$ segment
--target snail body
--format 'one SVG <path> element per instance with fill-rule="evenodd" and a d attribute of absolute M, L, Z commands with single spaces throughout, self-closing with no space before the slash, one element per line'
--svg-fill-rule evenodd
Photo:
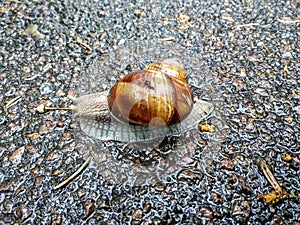
<path fill-rule="evenodd" d="M 113 140 L 127 142 L 149 141 L 171 135 L 177 135 L 186 130 L 191 128 L 201 120 L 205 118 L 212 112 L 213 108 L 212 104 L 198 99 L 194 99 L 190 86 L 188 84 L 187 76 L 179 59 L 168 59 L 161 62 L 150 63 L 146 68 L 129 74 L 114 85 L 110 90 L 82 96 L 78 98 L 70 97 L 77 105 L 71 108 L 76 111 L 79 117 L 81 130 L 90 136 L 102 140 Z"/>

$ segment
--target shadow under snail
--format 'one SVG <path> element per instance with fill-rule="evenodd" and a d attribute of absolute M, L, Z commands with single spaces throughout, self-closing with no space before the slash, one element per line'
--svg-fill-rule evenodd
<path fill-rule="evenodd" d="M 71 109 L 77 112 L 81 130 L 89 136 L 101 140 L 112 140 L 124 142 L 133 142 L 150 141 L 172 135 L 178 135 L 183 132 L 194 127 L 200 121 L 205 119 L 213 111 L 213 104 L 193 97 L 183 65 L 178 59 L 173 58 L 149 64 L 145 69 L 130 73 L 114 85 L 110 90 L 82 96 L 78 98 L 68 97 L 77 105 L 72 105 Z"/>

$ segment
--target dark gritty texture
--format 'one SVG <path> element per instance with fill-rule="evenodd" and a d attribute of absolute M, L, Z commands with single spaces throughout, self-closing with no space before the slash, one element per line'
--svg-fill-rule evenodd
<path fill-rule="evenodd" d="M 190 3 L 162 1 L 148 3 L 119 1 L 112 3 L 108 1 L 0 1 L 0 113 L 0 222 L 4 224 L 126 224 L 300 224 L 299 189 L 299 138 L 300 88 L 299 3 L 295 1 L 247 1 L 195 1 Z M 74 93 L 85 80 L 85 72 L 101 57 L 107 55 L 118 66 L 101 78 L 101 83 L 93 86 L 98 90 L 107 89 L 119 79 L 118 74 L 136 69 L 127 62 L 120 61 L 115 55 L 119 48 L 134 43 L 160 43 L 165 38 L 171 38 L 172 43 L 183 47 L 206 64 L 214 78 L 210 83 L 217 92 L 213 93 L 195 88 L 194 93 L 215 103 L 216 109 L 209 122 L 217 127 L 216 133 L 201 133 L 196 130 L 189 131 L 178 138 L 170 138 L 158 147 L 107 142 L 84 145 L 83 135 L 76 141 L 76 121 L 70 112 L 57 111 L 38 115 L 34 109 L 41 103 L 51 106 L 65 106 L 69 103 L 65 95 Z M 168 166 L 164 177 L 146 183 L 142 181 L 134 185 L 129 182 L 131 176 L 119 173 L 121 177 L 114 177 L 113 167 L 105 163 L 122 161 L 144 165 L 150 164 L 161 157 L 167 158 L 178 155 L 175 167 Z M 267 162 L 282 188 L 294 196 L 272 204 L 265 203 L 259 196 L 270 192 L 272 188 L 259 169 L 256 158 L 262 158 Z M 81 165 L 86 154 L 95 156 L 94 162 L 79 177 L 62 189 L 54 191 L 53 187 L 70 175 Z M 181 12 L 190 17 L 189 21 L 178 20 Z M 104 161 L 104 167 L 110 167 L 111 171 L 105 174 L 101 167 Z M 193 86 L 201 87 L 198 79 L 192 79 Z M 92 50 L 79 43 L 77 38 L 81 38 Z M 35 24 L 38 30 L 25 30 Z M 291 156 L 292 160 L 284 160 L 286 153 Z M 6 102 L 20 96 L 11 105 Z M 34 139 L 29 134 L 39 133 Z"/>

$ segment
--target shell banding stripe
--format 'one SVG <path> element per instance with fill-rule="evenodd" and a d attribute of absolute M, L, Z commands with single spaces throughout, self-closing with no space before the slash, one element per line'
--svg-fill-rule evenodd
<path fill-rule="evenodd" d="M 165 74 L 169 76 L 173 77 L 177 79 L 179 79 L 186 83 L 188 82 L 188 80 L 186 72 L 181 68 L 177 67 L 173 65 L 168 64 L 161 62 L 156 62 L 148 65 L 145 69 L 146 70 L 160 71 L 163 74 Z"/>
<path fill-rule="evenodd" d="M 112 87 L 108 96 L 108 103 L 111 112 L 115 118 L 125 123 L 131 123 L 143 125 L 158 126 L 163 126 L 178 123 L 186 117 L 189 113 L 191 111 L 193 99 L 191 91 L 188 85 L 184 82 L 171 76 L 166 75 L 164 71 L 146 70 L 142 70 L 129 74 Z M 191 98 L 191 100 L 187 101 L 187 97 Z"/>

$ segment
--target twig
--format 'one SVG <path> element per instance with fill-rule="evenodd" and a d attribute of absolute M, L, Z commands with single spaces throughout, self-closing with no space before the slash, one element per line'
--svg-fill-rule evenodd
<path fill-rule="evenodd" d="M 265 176 L 268 181 L 279 195 L 280 196 L 284 195 L 283 194 L 282 188 L 281 188 L 276 179 L 271 171 L 269 167 L 266 163 L 262 162 L 260 166 L 261 166 L 261 169 Z"/>
<path fill-rule="evenodd" d="M 170 37 L 165 37 L 159 40 L 164 41 L 176 41 L 176 38 L 172 36 L 168 36 Z"/>
<path fill-rule="evenodd" d="M 236 29 L 237 29 L 245 27 L 257 26 L 261 24 L 259 23 L 250 23 L 246 24 L 236 25 Z"/>
<path fill-rule="evenodd" d="M 18 96 L 16 97 L 11 99 L 5 102 L 6 104 L 6 108 L 8 108 L 13 105 L 13 103 L 20 99 L 22 96 Z"/>
<path fill-rule="evenodd" d="M 288 20 L 276 19 L 281 23 L 287 24 L 300 23 L 300 20 Z"/>
<path fill-rule="evenodd" d="M 73 179 L 79 175 L 89 163 L 91 159 L 91 156 L 89 156 L 86 160 L 78 169 L 79 170 L 74 171 L 76 172 L 74 173 L 69 177 L 65 180 L 56 186 L 55 185 L 54 190 L 56 190 L 67 184 Z"/>

